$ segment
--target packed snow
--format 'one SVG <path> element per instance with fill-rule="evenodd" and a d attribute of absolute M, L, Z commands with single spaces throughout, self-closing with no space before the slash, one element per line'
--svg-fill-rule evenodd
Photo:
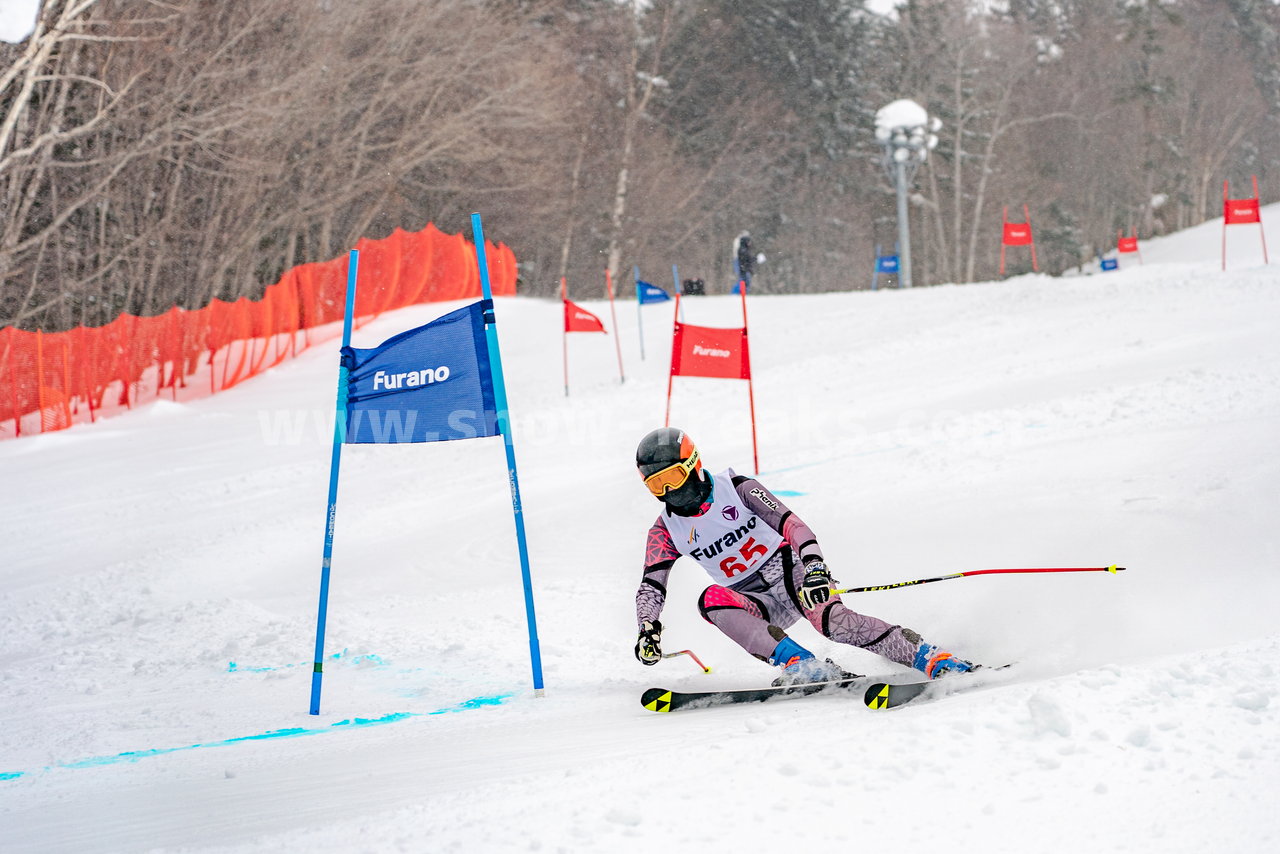
<path fill-rule="evenodd" d="M 502 440 L 344 449 L 337 518 L 322 715 L 308 713 L 337 363 L 334 341 L 212 399 L 158 402 L 95 424 L 1 443 L 0 657 L 0 851 L 16 852 L 597 852 L 601 851 L 1252 852 L 1280 850 L 1272 809 L 1280 787 L 1280 561 L 1276 519 L 1280 482 L 1280 267 L 1263 265 L 1256 227 L 1232 229 L 1228 271 L 1220 270 L 1221 221 L 1143 245 L 1114 272 L 918 289 L 749 298 L 761 478 L 816 530 L 841 585 L 875 585 L 983 568 L 1125 565 L 1125 573 L 981 576 L 845 597 L 852 608 L 912 627 L 960 655 L 991 664 L 1016 663 L 1001 682 L 889 712 L 871 712 L 851 696 L 822 696 L 660 715 L 640 707 L 645 688 L 757 687 L 775 675 L 700 619 L 694 602 L 709 579 L 686 560 L 675 567 L 665 616 L 665 650 L 691 649 L 714 670 L 706 676 L 684 655 L 647 668 L 634 661 L 634 603 L 646 532 L 658 509 L 632 466 L 635 442 L 664 418 L 672 304 L 643 307 L 646 361 L 640 361 L 636 304 L 618 304 L 627 380 L 619 384 L 612 336 L 579 334 L 569 340 L 572 397 L 563 395 L 560 304 L 524 298 L 499 300 L 497 313 L 512 409 L 547 692 L 535 698 Z M 676 378 L 671 420 L 691 432 L 711 470 L 753 468 L 745 382 Z M 863 651 L 827 643 L 806 625 L 792 630 L 797 641 L 859 673 L 909 674 Z M 363 325 L 353 343 L 368 347 L 456 306 L 406 308 Z M 741 321 L 737 297 L 685 299 L 687 322 L 731 327 Z M 606 320 L 608 303 L 581 301 Z"/>

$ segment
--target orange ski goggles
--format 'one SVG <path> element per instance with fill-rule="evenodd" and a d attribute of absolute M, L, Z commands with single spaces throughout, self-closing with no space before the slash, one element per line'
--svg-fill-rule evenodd
<path fill-rule="evenodd" d="M 699 453 L 695 448 L 687 460 L 679 461 L 644 478 L 645 483 L 649 490 L 655 497 L 662 498 L 667 493 L 683 486 L 691 474 L 700 467 Z"/>

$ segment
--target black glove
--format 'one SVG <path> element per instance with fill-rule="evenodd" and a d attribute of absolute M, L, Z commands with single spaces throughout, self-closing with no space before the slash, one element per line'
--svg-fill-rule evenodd
<path fill-rule="evenodd" d="M 660 645 L 662 626 L 659 620 L 653 621 L 644 621 L 641 625 L 637 642 L 635 648 L 635 656 L 643 665 L 654 665 L 663 658 Z"/>
<path fill-rule="evenodd" d="M 828 601 L 831 596 L 832 576 L 823 562 L 819 559 L 814 559 L 805 564 L 806 570 L 798 592 L 798 597 L 805 611 L 811 610 Z"/>

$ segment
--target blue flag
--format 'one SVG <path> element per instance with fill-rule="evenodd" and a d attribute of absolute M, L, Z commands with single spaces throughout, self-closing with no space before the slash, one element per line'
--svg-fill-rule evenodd
<path fill-rule="evenodd" d="M 877 256 L 875 272 L 880 273 L 892 274 L 899 272 L 899 255 L 888 255 L 886 256 Z"/>
<path fill-rule="evenodd" d="M 642 304 L 656 303 L 670 300 L 671 296 L 664 290 L 647 282 L 637 279 L 636 284 L 638 301 Z"/>
<path fill-rule="evenodd" d="M 492 301 L 483 300 L 454 311 L 420 327 L 401 333 L 372 349 L 342 348 L 342 364 L 348 369 L 345 444 L 412 443 L 465 439 L 498 435 L 496 405 L 485 327 L 485 313 L 492 311 Z"/>

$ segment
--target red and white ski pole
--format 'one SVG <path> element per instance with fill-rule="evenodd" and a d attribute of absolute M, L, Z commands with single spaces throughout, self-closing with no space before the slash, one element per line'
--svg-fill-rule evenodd
<path fill-rule="evenodd" d="M 704 664 L 691 650 L 686 649 L 676 652 L 663 654 L 662 659 L 669 659 L 683 655 L 687 655 L 702 669 L 704 673 L 710 673 L 711 669 Z"/>
<path fill-rule="evenodd" d="M 833 594 L 856 593 L 886 590 L 971 576 L 990 574 L 1015 574 L 1081 572 L 1107 572 L 1115 574 L 1127 568 L 1115 565 L 1100 567 L 1074 567 L 985 569 L 961 572 L 935 577 L 905 581 L 889 584 L 847 588 L 832 591 Z"/>

